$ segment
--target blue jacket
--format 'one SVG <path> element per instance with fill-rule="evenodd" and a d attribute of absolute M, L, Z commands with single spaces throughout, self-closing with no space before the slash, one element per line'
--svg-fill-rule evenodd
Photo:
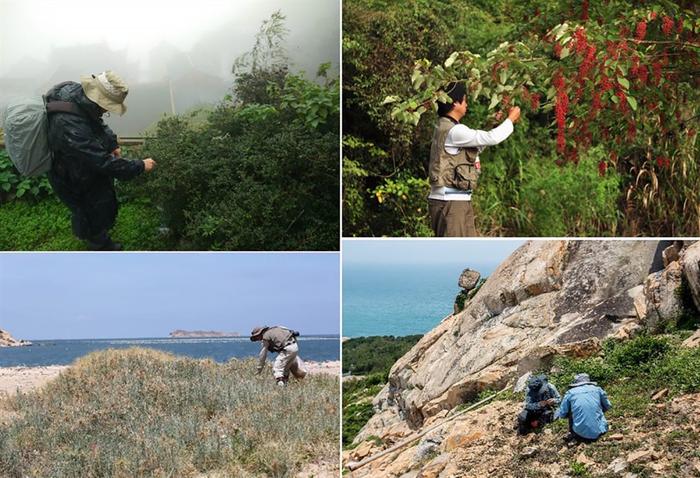
<path fill-rule="evenodd" d="M 605 391 L 594 385 L 588 384 L 571 388 L 566 392 L 560 406 L 555 415 L 555 419 L 568 417 L 571 413 L 573 424 L 573 431 L 578 435 L 584 438 L 594 440 L 604 433 L 608 431 L 608 424 L 603 413 L 611 408 L 611 404 Z"/>

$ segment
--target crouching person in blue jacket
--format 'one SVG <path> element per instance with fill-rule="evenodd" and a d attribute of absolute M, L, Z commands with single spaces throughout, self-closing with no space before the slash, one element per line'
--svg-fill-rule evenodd
<path fill-rule="evenodd" d="M 594 441 L 608 431 L 608 424 L 605 418 L 604 413 L 611 408 L 611 404 L 604 390 L 591 381 L 588 374 L 582 373 L 576 375 L 564 397 L 559 408 L 555 414 L 555 419 L 568 418 L 570 433 L 566 441 L 582 441 L 587 442 Z"/>

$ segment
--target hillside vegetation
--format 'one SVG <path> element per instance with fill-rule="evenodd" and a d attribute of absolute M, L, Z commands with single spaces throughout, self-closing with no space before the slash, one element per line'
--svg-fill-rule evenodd
<path fill-rule="evenodd" d="M 148 349 L 133 348 L 92 353 L 78 360 L 72 367 L 41 389 L 0 401 L 0 409 L 3 425 L 0 429 L 0 476 L 13 478 L 36 477 L 157 477 L 238 476 L 293 477 L 307 465 L 320 463 L 330 469 L 337 468 L 339 404 L 337 377 L 313 374 L 302 381 L 292 381 L 286 389 L 277 388 L 269 370 L 257 376 L 255 360 L 230 360 L 222 365 L 208 360 L 195 360 Z"/>
<path fill-rule="evenodd" d="M 401 474 L 411 470 L 430 470 L 450 476 L 452 471 L 466 477 L 491 476 L 544 478 L 549 476 L 614 477 L 633 472 L 638 477 L 677 477 L 700 476 L 700 453 L 696 447 L 700 436 L 700 417 L 697 406 L 700 395 L 700 348 L 687 348 L 680 343 L 691 334 L 689 330 L 654 336 L 642 335 L 628 341 L 607 340 L 599 356 L 582 359 L 559 357 L 550 370 L 544 370 L 563 395 L 575 373 L 587 372 L 607 392 L 613 407 L 606 415 L 610 425 L 610 431 L 595 443 L 566 446 L 563 440 L 568 433 L 566 420 L 560 420 L 549 425 L 539 432 L 523 437 L 516 436 L 515 419 L 524 402 L 524 393 L 507 394 L 461 417 L 403 450 L 364 468 L 358 476 L 382 467 L 376 476 L 394 473 Z M 372 456 L 387 445 L 377 438 L 373 447 L 344 452 L 346 460 Z M 484 398 L 494 392 L 488 391 L 478 398 Z"/>

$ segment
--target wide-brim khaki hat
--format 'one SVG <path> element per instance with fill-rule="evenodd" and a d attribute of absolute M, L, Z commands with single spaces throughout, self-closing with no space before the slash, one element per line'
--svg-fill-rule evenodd
<path fill-rule="evenodd" d="M 252 341 L 256 338 L 262 335 L 268 328 L 267 326 L 257 326 L 252 329 L 250 337 L 251 341 Z"/>
<path fill-rule="evenodd" d="M 85 95 L 91 100 L 107 111 L 121 116 L 126 112 L 127 108 L 124 102 L 128 93 L 128 87 L 124 81 L 112 71 L 108 70 L 98 75 L 82 76 L 81 83 Z"/>

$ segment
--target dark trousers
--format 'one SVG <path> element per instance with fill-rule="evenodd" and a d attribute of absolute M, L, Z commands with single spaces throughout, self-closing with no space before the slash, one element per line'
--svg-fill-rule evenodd
<path fill-rule="evenodd" d="M 549 410 L 536 411 L 522 410 L 518 416 L 518 430 L 519 434 L 524 435 L 553 421 L 553 411 L 548 409 Z M 532 424 L 535 420 L 538 422 L 537 426 L 533 428 Z"/>
<path fill-rule="evenodd" d="M 59 198 L 71 211 L 71 221 L 73 234 L 80 239 L 100 244 L 106 241 L 109 236 L 108 232 L 114 226 L 118 210 L 117 198 L 112 179 L 107 177 L 100 178 L 88 186 L 77 187 L 52 171 L 48 176 L 53 189 Z"/>
<path fill-rule="evenodd" d="M 446 201 L 433 199 L 429 199 L 429 213 L 432 229 L 436 237 L 474 237 L 478 235 L 475 225 L 475 218 L 471 201 Z"/>

